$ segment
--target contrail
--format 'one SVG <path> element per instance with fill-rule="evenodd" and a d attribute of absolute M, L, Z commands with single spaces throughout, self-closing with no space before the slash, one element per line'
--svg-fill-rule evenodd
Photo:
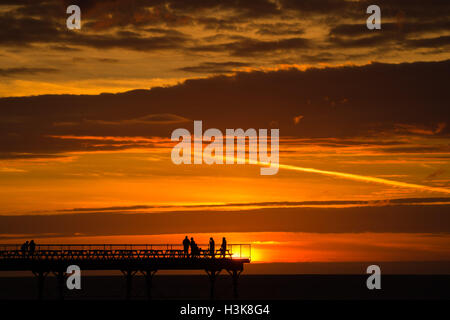
<path fill-rule="evenodd" d="M 304 172 L 314 173 L 331 176 L 338 177 L 345 179 L 367 182 L 382 184 L 391 186 L 409 188 L 416 189 L 424 191 L 436 192 L 450 194 L 450 189 L 443 188 L 437 187 L 433 187 L 422 185 L 403 182 L 368 176 L 354 174 L 341 172 L 331 171 L 316 169 L 284 164 L 278 164 L 278 167 L 281 169 Z M 272 164 L 268 162 L 263 162 L 258 160 L 251 163 L 252 164 L 263 166 L 269 166 Z M 238 158 L 244 160 L 246 164 L 249 164 L 249 159 Z M 212 159 L 217 159 L 213 155 Z M 233 158 L 238 159 L 236 156 Z"/>
<path fill-rule="evenodd" d="M 316 169 L 283 164 L 279 164 L 279 168 L 288 170 L 305 172 L 316 173 L 325 175 L 334 176 L 346 179 L 383 184 L 393 186 L 401 187 L 418 189 L 426 191 L 445 193 L 450 194 L 450 189 L 436 187 L 432 187 L 423 185 L 409 183 L 379 178 L 354 174 L 339 172 Z M 269 165 L 269 163 L 264 163 L 260 162 L 257 164 L 264 165 Z"/>
<path fill-rule="evenodd" d="M 341 172 L 332 171 L 316 169 L 284 164 L 278 164 L 279 168 L 287 170 L 305 172 L 314 173 L 331 176 L 352 180 L 375 183 L 398 187 L 410 188 L 425 191 L 436 192 L 450 194 L 450 189 L 443 188 L 437 187 L 432 187 L 424 185 L 415 184 L 392 180 L 368 176 L 354 174 Z M 264 166 L 272 165 L 268 162 L 257 161 L 252 163 L 253 164 Z M 248 163 L 248 159 L 243 159 Z"/>

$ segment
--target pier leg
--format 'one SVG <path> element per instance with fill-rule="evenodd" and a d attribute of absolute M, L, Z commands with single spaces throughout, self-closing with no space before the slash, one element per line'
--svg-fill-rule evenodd
<path fill-rule="evenodd" d="M 64 300 L 64 287 L 66 275 L 67 274 L 63 271 L 56 271 L 58 272 L 54 272 L 55 277 L 56 275 L 58 291 L 58 296 L 59 300 Z"/>
<path fill-rule="evenodd" d="M 122 270 L 123 275 L 124 274 L 126 282 L 126 298 L 127 300 L 131 299 L 132 285 L 132 280 L 133 276 L 136 272 L 137 271 L 127 270 Z"/>
<path fill-rule="evenodd" d="M 148 300 L 151 300 L 152 298 L 152 293 L 151 295 L 152 287 L 152 281 L 154 274 L 158 271 L 156 270 L 144 270 L 146 271 L 142 271 L 145 277 L 147 292 L 147 296 Z"/>
<path fill-rule="evenodd" d="M 217 270 L 206 270 L 207 273 L 210 281 L 210 299 L 214 299 L 215 283 L 217 275 L 219 275 L 219 274 L 221 270 L 215 271 Z"/>
<path fill-rule="evenodd" d="M 243 270 L 233 270 L 229 272 L 232 278 L 233 286 L 233 295 L 234 299 L 238 299 L 238 280 L 240 275 L 242 271 Z"/>
<path fill-rule="evenodd" d="M 36 277 L 38 282 L 38 300 L 42 300 L 43 299 L 43 295 L 45 280 L 45 278 L 47 274 L 47 272 L 39 271 L 33 271 L 33 273 Z"/>

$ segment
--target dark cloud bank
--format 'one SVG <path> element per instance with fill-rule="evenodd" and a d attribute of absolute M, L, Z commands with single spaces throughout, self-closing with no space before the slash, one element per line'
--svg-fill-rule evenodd
<path fill-rule="evenodd" d="M 0 99 L 1 116 L 0 123 L 0 152 L 2 158 L 14 158 L 17 153 L 32 153 L 47 154 L 68 151 L 110 149 L 118 148 L 105 142 L 103 147 L 96 147 L 88 140 L 57 139 L 49 136 L 67 135 L 86 136 L 136 136 L 169 138 L 175 128 L 184 127 L 192 131 L 192 120 L 203 120 L 204 128 L 263 128 L 278 127 L 282 137 L 317 138 L 347 138 L 365 136 L 377 137 L 383 134 L 394 133 L 422 135 L 430 137 L 447 137 L 450 131 L 450 121 L 448 79 L 450 72 L 450 60 L 438 62 L 425 62 L 394 64 L 373 63 L 365 66 L 351 66 L 300 71 L 295 69 L 267 72 L 241 72 L 233 76 L 216 76 L 205 79 L 189 80 L 177 86 L 147 90 L 138 90 L 117 94 L 85 95 L 49 95 Z M 297 125 L 293 120 L 299 115 L 303 116 Z"/>
<path fill-rule="evenodd" d="M 38 236 L 72 236 L 76 234 L 86 236 L 113 235 L 132 235 L 186 233 L 261 232 L 299 232 L 332 233 L 388 232 L 399 233 L 450 233 L 450 224 L 449 205 L 435 205 L 431 206 L 423 205 L 393 205 L 391 206 L 355 207 L 351 208 L 270 208 L 240 211 L 188 211 L 133 214 L 124 214 L 106 211 L 72 214 L 42 215 L 10 216 L 0 216 L 0 232 L 5 238 L 15 234 L 32 234 Z"/>

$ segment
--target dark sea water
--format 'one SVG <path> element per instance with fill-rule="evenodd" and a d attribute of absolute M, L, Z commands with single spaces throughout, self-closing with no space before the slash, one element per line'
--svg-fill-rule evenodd
<path fill-rule="evenodd" d="M 383 275 L 381 279 L 381 290 L 368 290 L 366 284 L 367 275 L 241 275 L 238 285 L 239 299 L 248 300 L 299 300 L 334 299 L 338 300 L 357 299 L 450 299 L 450 275 Z M 171 300 L 190 299 L 196 300 L 209 299 L 210 289 L 210 283 L 207 275 L 161 275 L 155 274 L 152 284 L 152 298 L 156 300 Z M 126 285 L 124 278 L 120 276 L 84 276 L 82 280 L 82 290 L 71 290 L 65 289 L 64 294 L 66 300 L 96 300 L 125 299 Z M 0 300 L 37 299 L 37 280 L 33 277 L 0 277 Z M 230 276 L 222 275 L 217 278 L 215 289 L 215 299 L 233 299 L 232 282 Z M 134 276 L 131 300 L 147 300 L 147 292 L 144 277 L 140 276 Z M 57 282 L 54 276 L 49 275 L 45 281 L 44 300 L 53 300 L 58 298 Z"/>

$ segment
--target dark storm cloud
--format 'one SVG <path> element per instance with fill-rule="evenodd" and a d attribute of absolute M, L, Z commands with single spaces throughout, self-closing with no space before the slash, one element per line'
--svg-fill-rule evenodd
<path fill-rule="evenodd" d="M 137 235 L 179 233 L 189 233 L 256 232 L 294 232 L 339 233 L 385 232 L 402 233 L 450 233 L 450 215 L 448 215 L 448 205 L 409 205 L 405 206 L 397 205 L 385 206 L 342 208 L 269 208 L 240 211 L 186 211 L 143 214 L 123 214 L 104 211 L 74 214 L 11 216 L 0 216 L 0 234 L 6 235 L 25 234 L 55 234 L 65 236 L 80 234 L 87 236 L 114 235 Z"/>
<path fill-rule="evenodd" d="M 227 12 L 236 19 L 243 18 L 272 18 L 292 11 L 307 15 L 313 14 L 332 17 L 338 15 L 342 17 L 364 17 L 368 6 L 375 3 L 369 0 L 357 1 L 335 0 L 282 0 L 278 1 L 262 0 L 243 1 L 239 0 L 229 0 L 225 1 L 217 0 L 193 0 L 189 1 L 181 0 L 155 0 L 151 1 L 139 0 L 125 0 L 121 1 L 109 0 L 102 1 L 84 0 L 47 1 L 48 4 L 67 6 L 71 4 L 76 4 L 88 11 L 92 17 L 104 17 L 103 13 L 98 9 L 101 8 L 109 14 L 117 14 L 128 15 L 129 23 L 136 22 L 135 17 L 146 8 L 156 8 L 161 12 L 165 14 L 167 19 L 171 19 L 173 14 L 190 16 L 199 12 L 203 15 L 207 12 Z M 379 0 L 376 4 L 380 6 L 385 17 L 395 17 L 399 14 L 409 15 L 415 18 L 434 18 L 448 14 L 450 7 L 447 0 Z M 28 3 L 29 7 L 33 3 Z"/>
<path fill-rule="evenodd" d="M 258 30 L 257 33 L 261 35 L 277 36 L 290 35 L 290 36 L 303 34 L 305 31 L 304 29 L 299 27 L 297 23 L 266 23 L 262 24 L 256 24 L 251 26 Z"/>
<path fill-rule="evenodd" d="M 222 19 L 214 17 L 201 17 L 196 20 L 199 24 L 203 25 L 204 28 L 208 30 L 211 29 L 217 31 L 237 31 L 239 27 L 239 23 L 234 19 Z"/>
<path fill-rule="evenodd" d="M 146 25 L 158 25 L 163 24 L 171 26 L 178 26 L 196 24 L 203 25 L 205 29 L 222 30 L 236 30 L 239 24 L 253 18 L 272 17 L 281 13 L 276 4 L 268 0 L 242 1 L 179 1 L 175 0 L 169 1 L 137 1 L 104 1 L 100 2 L 90 1 L 70 1 L 74 4 L 79 4 L 81 8 L 86 8 L 88 17 L 94 20 L 86 25 L 95 29 L 104 29 L 113 28 L 119 26 L 129 26 L 142 27 Z M 215 13 L 223 11 L 227 17 L 225 18 L 217 18 Z"/>
<path fill-rule="evenodd" d="M 401 23 L 402 20 L 409 19 L 417 21 L 415 22 L 420 22 L 425 19 L 429 19 L 434 21 L 442 19 L 446 19 L 448 20 L 450 12 L 450 3 L 446 0 L 380 0 L 375 3 L 382 9 L 382 16 L 398 18 Z M 375 4 L 370 0 L 366 0 L 359 3 L 365 8 L 371 4 Z"/>
<path fill-rule="evenodd" d="M 60 33 L 57 28 L 59 27 L 53 22 L 49 20 L 42 20 L 35 18 L 19 18 L 11 14 L 0 15 L 0 45 L 27 46 L 33 43 L 45 43 L 57 41 L 60 37 Z"/>
<path fill-rule="evenodd" d="M 32 75 L 46 73 L 55 73 L 60 71 L 60 70 L 53 68 L 39 68 L 25 67 L 21 67 L 19 68 L 0 68 L 0 77 L 9 77 L 17 75 Z"/>
<path fill-rule="evenodd" d="M 450 10 L 450 6 L 448 0 L 379 0 L 375 3 L 370 0 L 353 1 L 339 0 L 280 0 L 280 4 L 284 10 L 293 10 L 304 16 L 315 14 L 319 16 L 327 16 L 330 18 L 355 18 L 363 19 L 367 17 L 366 8 L 374 3 L 381 8 L 382 13 L 382 17 L 405 19 L 413 19 L 418 21 L 430 18 L 433 20 L 439 19 L 441 17 L 447 17 Z"/>
<path fill-rule="evenodd" d="M 22 159 L 20 160 L 40 159 L 60 159 L 67 158 L 67 156 L 54 154 L 40 154 L 36 153 L 32 154 L 16 153 L 18 154 L 8 153 L 0 153 L 0 159 L 5 160 L 13 159 L 17 160 Z"/>
<path fill-rule="evenodd" d="M 204 79 L 193 79 L 172 87 L 132 91 L 119 94 L 83 95 L 48 95 L 32 97 L 4 98 L 0 99 L 2 114 L 0 125 L 0 152 L 11 153 L 54 153 L 78 150 L 102 150 L 128 147 L 106 142 L 101 146 L 96 146 L 97 142 L 56 138 L 65 135 L 79 136 L 169 137 L 174 129 L 182 127 L 192 130 L 192 121 L 182 123 L 149 119 L 149 115 L 171 114 L 174 119 L 204 120 L 204 128 L 218 128 L 223 131 L 227 128 L 269 128 L 275 120 L 282 136 L 306 139 L 345 139 L 344 144 L 348 141 L 358 141 L 358 137 L 391 137 L 397 134 L 430 137 L 447 137 L 450 132 L 450 118 L 448 80 L 450 69 L 449 61 L 394 64 L 375 63 L 363 66 L 349 66 L 301 71 L 294 69 L 266 72 L 239 72 L 232 76 L 217 76 Z M 385 145 L 386 152 L 413 152 L 412 149 L 399 148 L 399 142 L 390 149 Z M 435 144 L 422 152 L 448 151 L 445 146 Z M 295 125 L 293 118 L 302 115 L 301 124 Z M 368 145 L 363 138 L 360 144 Z M 335 145 L 336 141 L 327 141 Z"/>
<path fill-rule="evenodd" d="M 94 60 L 100 61 L 98 62 L 111 63 L 116 63 L 120 61 L 121 60 L 109 58 L 97 58 Z"/>
<path fill-rule="evenodd" d="M 399 51 L 423 48 L 445 48 L 449 43 L 447 34 L 450 29 L 450 2 L 443 0 L 433 0 L 429 1 L 419 0 L 408 1 L 400 0 L 381 0 L 375 3 L 367 1 L 315 0 L 281 0 L 282 8 L 296 11 L 304 18 L 313 16 L 322 17 L 322 22 L 330 27 L 329 36 L 323 40 L 329 44 L 326 49 L 365 48 L 376 48 L 385 52 Z M 364 20 L 368 17 L 366 8 L 374 3 L 381 8 L 382 25 L 381 30 L 368 31 Z M 350 19 L 354 23 L 340 24 L 342 18 Z M 430 32 L 438 35 L 430 36 Z"/>
<path fill-rule="evenodd" d="M 351 61 L 354 59 L 358 59 L 367 55 L 365 54 L 345 54 L 333 53 L 325 51 L 317 54 L 301 54 L 297 61 L 292 60 L 284 62 L 280 61 L 281 64 L 285 63 L 287 64 L 298 63 L 299 59 L 302 63 L 321 63 L 332 62 L 337 60 L 346 61 Z"/>
<path fill-rule="evenodd" d="M 49 46 L 50 49 L 64 52 L 68 52 L 81 51 L 81 49 L 80 48 L 72 47 L 64 45 L 53 45 Z"/>
<path fill-rule="evenodd" d="M 120 1 L 110 0 L 101 1 L 85 0 L 68 0 L 60 1 L 56 0 L 52 2 L 63 2 L 65 5 L 76 4 L 90 12 L 94 11 L 97 15 L 101 15 L 97 8 L 101 8 L 109 13 L 117 13 L 121 11 L 129 12 L 130 23 L 136 20 L 132 15 L 136 15 L 142 18 L 142 11 L 147 8 L 156 8 L 168 18 L 172 14 L 176 14 L 180 15 L 200 12 L 204 13 L 205 10 L 224 11 L 231 11 L 245 17 L 261 17 L 272 16 L 280 12 L 276 3 L 269 0 L 254 0 L 250 1 L 234 0 L 220 1 L 222 0 L 192 0 L 188 1 L 182 0 L 124 0 Z"/>
<path fill-rule="evenodd" d="M 187 35 L 179 31 L 174 29 L 170 29 L 160 28 L 152 27 L 154 28 L 147 28 L 143 30 L 150 33 L 152 33 L 159 34 L 167 36 L 172 36 L 187 37 Z"/>
<path fill-rule="evenodd" d="M 272 17 L 280 13 L 276 3 L 269 0 L 255 0 L 251 1 L 231 0 L 227 1 L 215 0 L 206 1 L 200 0 L 189 1 L 179 0 L 169 0 L 167 2 L 171 8 L 184 12 L 188 11 L 191 12 L 198 10 L 205 9 L 228 10 L 234 10 L 238 16 L 249 18 L 262 17 Z"/>
<path fill-rule="evenodd" d="M 442 36 L 438 37 L 429 38 L 415 39 L 409 40 L 407 41 L 407 45 L 408 47 L 419 48 L 430 48 L 445 47 L 450 45 L 450 36 Z"/>
<path fill-rule="evenodd" d="M 108 49 L 111 48 L 124 48 L 141 51 L 145 51 L 165 49 L 173 49 L 182 47 L 183 43 L 187 41 L 184 37 L 176 36 L 159 36 L 149 37 L 112 35 L 114 36 L 106 35 L 75 35 L 70 38 L 70 43 L 74 45 L 90 46 L 91 47 Z"/>
<path fill-rule="evenodd" d="M 380 206 L 406 204 L 413 204 L 417 205 L 450 203 L 450 198 L 397 198 L 399 199 L 379 200 L 372 200 L 368 201 L 360 200 L 342 200 L 320 201 L 282 202 L 261 202 L 217 204 L 193 205 L 150 205 L 119 206 L 109 207 L 100 207 L 88 208 L 90 207 L 57 210 L 52 212 L 60 213 L 95 212 L 107 211 L 112 212 L 117 211 L 131 213 L 135 210 L 148 209 L 171 209 L 175 211 L 188 208 L 192 209 L 219 208 L 224 208 L 231 207 L 235 208 L 240 207 L 250 207 L 254 206 L 261 207 L 280 206 L 284 207 L 313 206 L 338 206 L 347 205 L 370 206 Z M 446 171 L 444 170 L 437 170 L 439 171 L 430 176 L 434 177 Z"/>
<path fill-rule="evenodd" d="M 113 1 L 66 1 L 55 0 L 51 1 L 28 1 L 18 2 L 19 6 L 0 15 L 0 44 L 8 46 L 29 46 L 35 44 L 46 44 L 59 51 L 73 46 L 90 47 L 101 49 L 120 48 L 140 51 L 163 50 L 176 50 L 187 53 L 193 52 L 225 52 L 232 56 L 263 56 L 269 53 L 285 53 L 306 48 L 320 50 L 319 42 L 298 37 L 305 30 L 297 22 L 281 23 L 268 23 L 266 18 L 277 18 L 290 19 L 292 13 L 300 13 L 301 19 L 312 23 L 322 21 L 324 28 L 330 28 L 330 37 L 324 39 L 328 44 L 327 50 L 349 47 L 370 48 L 377 46 L 384 50 L 401 50 L 413 48 L 442 48 L 448 45 L 448 36 L 439 34 L 432 36 L 425 34 L 431 32 L 445 32 L 449 30 L 450 16 L 450 5 L 448 1 L 433 0 L 429 1 L 421 0 L 408 1 L 396 0 L 388 1 L 381 0 L 377 3 L 382 9 L 382 30 L 370 33 L 365 26 L 366 8 L 372 3 L 368 1 L 322 0 L 283 0 L 276 2 L 267 0 L 249 1 L 230 0 L 192 1 L 170 0 L 151 1 L 137 0 Z M 236 33 L 242 37 L 232 42 L 221 43 L 204 41 L 189 41 L 196 38 L 195 34 L 188 35 L 176 30 L 177 27 L 199 25 L 210 30 Z M 78 4 L 81 8 L 84 21 L 82 32 L 67 32 L 65 25 L 65 8 L 70 4 Z M 248 38 L 249 30 L 261 36 L 277 37 L 276 41 Z M 338 25 L 342 18 L 349 18 L 350 24 Z M 384 19 L 391 19 L 387 23 Z"/>
<path fill-rule="evenodd" d="M 449 153 L 450 151 L 450 146 L 446 145 L 448 146 L 444 146 L 414 147 L 406 147 L 408 146 L 400 147 L 396 147 L 380 148 L 380 150 L 388 153 L 392 152 L 393 153 L 417 153 L 421 154 L 426 153 L 426 154 L 439 153 Z"/>
<path fill-rule="evenodd" d="M 173 114 L 152 114 L 150 115 L 145 115 L 145 116 L 133 119 L 123 119 L 116 121 L 94 120 L 84 120 L 84 122 L 89 123 L 103 125 L 130 125 L 147 124 L 151 125 L 156 124 L 180 124 L 191 121 L 190 120 Z"/>
<path fill-rule="evenodd" d="M 227 62 L 205 62 L 197 65 L 180 68 L 178 70 L 189 72 L 198 73 L 217 73 L 215 74 L 226 73 L 232 71 L 232 69 L 248 66 L 252 64 L 240 62 L 229 61 Z"/>
<path fill-rule="evenodd" d="M 409 34 L 426 32 L 435 31 L 445 31 L 450 30 L 450 20 L 446 20 L 442 21 L 420 22 L 411 23 L 413 22 L 403 23 L 394 23 L 390 22 L 382 24 L 382 34 L 393 33 L 393 32 L 404 35 Z M 329 36 L 337 36 L 358 37 L 365 36 L 369 33 L 365 24 L 341 24 L 330 29 Z"/>
<path fill-rule="evenodd" d="M 292 38 L 288 38 L 277 40 L 267 41 L 249 38 L 245 38 L 235 41 L 221 44 L 217 44 L 201 46 L 197 46 L 192 48 L 193 51 L 208 52 L 221 52 L 226 51 L 235 56 L 251 56 L 261 54 L 274 53 L 278 51 L 287 51 L 297 49 L 305 49 L 311 46 L 311 40 L 299 37 L 294 37 Z"/>
<path fill-rule="evenodd" d="M 46 43 L 61 43 L 51 47 L 60 50 L 68 50 L 72 48 L 65 45 L 75 46 L 86 46 L 100 49 L 119 48 L 125 48 L 133 50 L 147 51 L 151 50 L 170 49 L 181 48 L 188 39 L 180 33 L 176 34 L 175 33 L 156 36 L 142 36 L 137 33 L 120 31 L 114 34 L 102 34 L 74 33 L 62 32 L 59 27 L 53 21 L 44 21 L 33 18 L 14 18 L 10 16 L 0 16 L 0 44 L 16 46 L 28 46 L 33 44 Z"/>
<path fill-rule="evenodd" d="M 368 47 L 373 48 L 382 48 L 388 45 L 391 47 L 385 50 L 392 50 L 392 45 L 402 46 L 405 42 L 403 36 L 399 37 L 391 34 L 387 35 L 382 33 L 376 33 L 359 38 L 348 38 L 334 37 L 330 38 L 330 45 L 329 49 L 338 47 L 341 48 L 364 48 Z"/>
<path fill-rule="evenodd" d="M 296 10 L 302 13 L 316 13 L 325 14 L 339 12 L 344 12 L 349 9 L 352 3 L 346 1 L 338 0 L 281 0 L 280 2 L 283 8 L 287 9 Z"/>
<path fill-rule="evenodd" d="M 365 24 L 346 24 L 338 25 L 330 29 L 329 36 L 329 42 L 342 48 L 349 47 L 363 47 L 384 46 L 393 43 L 401 47 L 416 48 L 425 47 L 436 48 L 443 47 L 449 44 L 449 36 L 443 36 L 427 37 L 421 34 L 432 32 L 445 32 L 450 29 L 450 19 L 445 21 L 414 22 L 404 23 L 383 23 L 381 31 L 368 32 Z"/>

